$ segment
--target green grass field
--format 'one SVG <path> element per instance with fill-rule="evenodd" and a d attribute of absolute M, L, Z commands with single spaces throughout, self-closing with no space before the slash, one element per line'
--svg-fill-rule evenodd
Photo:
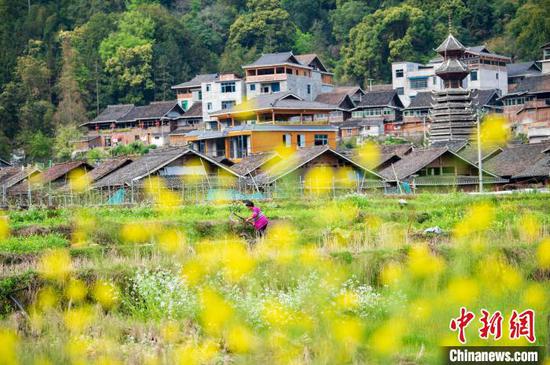
<path fill-rule="evenodd" d="M 402 207 L 396 198 L 377 196 L 350 196 L 335 200 L 311 199 L 259 203 L 272 222 L 265 239 L 254 244 L 251 230 L 230 217 L 232 212 L 248 215 L 242 206 L 229 204 L 171 207 L 99 208 L 21 211 L 0 213 L 0 344 L 0 359 L 27 364 L 116 363 L 149 364 L 438 364 L 441 360 L 441 346 L 458 344 L 457 334 L 448 327 L 463 305 L 477 316 L 466 331 L 468 345 L 528 345 L 527 339 L 508 339 L 508 321 L 512 310 L 534 309 L 536 314 L 536 345 L 547 345 L 550 283 L 550 195 L 530 194 L 484 197 L 459 194 L 419 194 Z M 503 339 L 479 339 L 480 309 L 503 312 Z M 442 234 L 424 233 L 425 228 L 440 226 Z"/>

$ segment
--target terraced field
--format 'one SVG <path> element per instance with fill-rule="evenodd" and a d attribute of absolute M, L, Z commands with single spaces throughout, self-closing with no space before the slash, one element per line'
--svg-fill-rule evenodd
<path fill-rule="evenodd" d="M 0 359 L 23 363 L 257 364 L 262 363 L 301 364 L 337 364 L 440 363 L 441 346 L 458 344 L 457 333 L 449 329 L 450 319 L 457 317 L 462 306 L 479 315 L 481 309 L 500 310 L 507 318 L 512 310 L 534 309 L 536 314 L 536 344 L 547 345 L 550 283 L 550 197 L 541 193 L 492 197 L 422 194 L 408 199 L 406 206 L 384 196 L 351 196 L 334 200 L 318 199 L 259 203 L 272 222 L 265 240 L 256 241 L 249 227 L 244 227 L 232 213 L 248 214 L 242 206 L 228 204 L 173 207 L 165 204 L 150 207 L 43 210 L 4 212 L 0 219 L 0 344 Z M 480 340 L 475 324 L 466 329 L 468 344 L 527 344 L 525 339 Z M 439 227 L 442 233 L 425 233 L 429 227 Z"/>

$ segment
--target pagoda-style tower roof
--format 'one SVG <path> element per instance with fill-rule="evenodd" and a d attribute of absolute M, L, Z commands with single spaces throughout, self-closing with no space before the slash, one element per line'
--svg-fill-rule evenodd
<path fill-rule="evenodd" d="M 448 53 L 453 53 L 455 52 L 462 53 L 465 51 L 465 47 L 451 34 L 447 35 L 449 36 L 434 50 L 442 56 L 445 57 L 445 55 L 451 55 Z"/>

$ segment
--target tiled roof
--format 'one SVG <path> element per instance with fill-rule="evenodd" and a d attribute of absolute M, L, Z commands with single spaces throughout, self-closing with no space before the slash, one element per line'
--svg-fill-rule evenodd
<path fill-rule="evenodd" d="M 343 102 L 346 97 L 349 97 L 349 93 L 347 91 L 343 90 L 335 91 L 333 89 L 333 91 L 325 93 L 319 94 L 315 99 L 316 102 L 333 105 L 334 106 L 338 106 Z"/>
<path fill-rule="evenodd" d="M 540 75 L 527 76 L 519 82 L 513 93 L 503 96 L 504 99 L 508 96 L 516 94 L 529 93 L 550 92 L 550 74 L 542 74 Z"/>
<path fill-rule="evenodd" d="M 245 176 L 253 173 L 265 164 L 269 162 L 274 159 L 277 161 L 281 158 L 277 153 L 273 152 L 266 152 L 260 153 L 252 154 L 243 158 L 239 162 L 234 164 L 231 168 L 233 170 L 241 176 Z"/>
<path fill-rule="evenodd" d="M 28 167 L 26 168 L 21 169 L 16 173 L 11 175 L 7 178 L 2 181 L 1 186 L 6 188 L 6 189 L 17 186 L 17 185 L 29 177 L 40 172 L 40 170 L 34 167 Z M 27 190 L 26 188 L 25 191 Z"/>
<path fill-rule="evenodd" d="M 243 66 L 243 68 L 250 67 L 263 66 L 267 66 L 285 64 L 295 64 L 304 66 L 300 61 L 296 59 L 292 52 L 280 52 L 278 53 L 271 53 L 263 54 L 256 60 L 252 63 L 248 65 Z M 307 65 L 304 67 L 308 67 Z"/>
<path fill-rule="evenodd" d="M 351 96 L 358 92 L 359 92 L 362 94 L 366 93 L 360 88 L 362 87 L 358 86 L 354 85 L 355 86 L 338 86 L 334 87 L 332 91 L 337 93 L 344 92 Z"/>
<path fill-rule="evenodd" d="M 454 152 L 458 152 L 464 148 L 468 145 L 468 141 L 464 140 L 454 140 L 452 141 L 436 141 L 431 143 L 431 147 L 439 148 L 444 147 L 445 147 Z"/>
<path fill-rule="evenodd" d="M 531 61 L 527 62 L 506 64 L 507 73 L 508 77 L 512 77 L 528 75 L 537 75 L 541 72 L 540 68 L 535 61 Z"/>
<path fill-rule="evenodd" d="M 361 101 L 358 105 L 357 108 L 366 107 L 381 107 L 391 105 L 392 101 L 395 99 L 397 94 L 396 90 L 390 90 L 386 91 L 376 91 L 368 92 L 363 96 Z"/>
<path fill-rule="evenodd" d="M 199 102 L 193 102 L 192 106 L 184 113 L 183 118 L 202 118 L 202 102 L 198 101 Z"/>
<path fill-rule="evenodd" d="M 413 151 L 413 145 L 408 143 L 406 144 L 384 145 L 380 145 L 380 152 L 383 154 L 392 154 L 401 157 Z"/>
<path fill-rule="evenodd" d="M 40 181 L 42 184 L 46 184 L 50 182 L 53 182 L 63 177 L 68 174 L 75 169 L 82 168 L 88 171 L 94 168 L 85 161 L 71 161 L 68 162 L 56 164 L 44 171 L 40 175 Z"/>
<path fill-rule="evenodd" d="M 432 92 L 428 91 L 429 92 L 418 92 L 414 98 L 411 98 L 411 102 L 410 103 L 406 109 L 420 109 L 431 108 L 431 105 L 433 102 Z"/>
<path fill-rule="evenodd" d="M 317 157 L 325 153 L 332 153 L 346 160 L 357 167 L 364 170 L 369 174 L 371 178 L 382 179 L 379 175 L 370 170 L 367 169 L 348 157 L 332 149 L 328 146 L 316 146 L 314 147 L 301 149 L 289 157 L 280 161 L 272 165 L 265 171 L 257 176 L 256 179 L 260 184 L 269 184 L 291 173 L 305 164 L 313 160 Z"/>
<path fill-rule="evenodd" d="M 543 154 L 544 156 L 540 158 L 533 164 L 528 166 L 520 173 L 513 176 L 512 177 L 516 179 L 530 178 L 543 177 L 550 177 L 550 153 L 548 152 Z"/>
<path fill-rule="evenodd" d="M 169 101 L 153 102 L 147 105 L 143 106 L 135 107 L 128 113 L 124 116 L 117 120 L 122 121 L 129 121 L 151 119 L 159 119 L 165 117 L 170 111 L 176 107 L 180 108 L 176 100 Z"/>
<path fill-rule="evenodd" d="M 118 105 L 110 105 L 106 108 L 95 118 L 89 123 L 106 123 L 115 122 L 130 112 L 134 108 L 134 104 L 122 104 Z"/>
<path fill-rule="evenodd" d="M 134 180 L 139 180 L 154 173 L 171 162 L 182 156 L 190 153 L 210 162 L 231 173 L 236 175 L 236 173 L 215 160 L 198 152 L 185 147 L 167 147 L 154 150 L 151 152 L 117 170 L 96 182 L 93 186 L 99 188 L 111 186 L 121 186 L 130 184 Z"/>
<path fill-rule="evenodd" d="M 2 183 L 22 170 L 20 167 L 5 167 L 0 169 L 0 185 L 1 187 Z"/>
<path fill-rule="evenodd" d="M 468 145 L 456 153 L 465 159 L 477 165 L 478 163 L 478 153 L 477 144 L 468 144 Z M 482 149 L 482 161 L 486 160 L 487 158 L 496 156 L 496 154 L 502 152 L 502 148 L 498 147 L 493 147 L 491 148 L 486 148 Z"/>
<path fill-rule="evenodd" d="M 131 158 L 124 157 L 120 157 L 122 158 L 117 158 L 104 161 L 87 174 L 91 183 L 92 183 L 112 173 L 118 169 L 132 162 Z"/>
<path fill-rule="evenodd" d="M 491 105 L 491 101 L 493 98 L 497 99 L 500 97 L 500 93 L 498 89 L 473 89 L 472 92 L 472 104 L 476 106 L 480 106 L 481 107 Z M 497 101 L 496 104 L 502 105 L 502 101 Z"/>
<path fill-rule="evenodd" d="M 11 166 L 11 163 L 1 158 L 0 159 L 0 167 L 7 166 Z"/>
<path fill-rule="evenodd" d="M 313 54 L 309 54 L 297 55 L 295 57 L 298 61 L 304 65 L 308 66 L 311 62 L 315 60 L 315 58 L 318 58 L 317 54 L 311 53 Z"/>
<path fill-rule="evenodd" d="M 510 177 L 520 175 L 528 168 L 535 165 L 538 161 L 547 155 L 542 152 L 550 147 L 550 142 L 546 142 L 544 143 L 513 145 L 503 149 L 501 153 L 487 160 L 484 164 L 484 168 L 502 177 Z"/>
<path fill-rule="evenodd" d="M 456 51 L 465 50 L 465 47 L 451 34 L 449 34 L 445 40 L 435 49 L 436 52 L 441 53 L 452 51 Z"/>
<path fill-rule="evenodd" d="M 214 74 L 201 74 L 197 75 L 192 79 L 186 82 L 181 83 L 170 88 L 174 89 L 189 88 L 200 87 L 202 83 L 213 82 L 217 79 L 218 75 L 217 73 L 212 73 Z"/>

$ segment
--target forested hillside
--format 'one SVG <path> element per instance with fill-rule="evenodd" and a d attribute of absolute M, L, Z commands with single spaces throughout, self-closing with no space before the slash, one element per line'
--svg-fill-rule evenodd
<path fill-rule="evenodd" d="M 210 0 L 0 0 L 0 156 L 7 156 L 13 148 L 23 149 L 29 160 L 44 161 L 54 153 L 59 159 L 67 156 L 69 141 L 78 136 L 76 125 L 94 116 L 109 103 L 144 103 L 172 98 L 171 85 L 188 79 L 200 72 L 240 71 L 240 66 L 262 53 L 289 50 L 299 53 L 316 52 L 333 69 L 339 82 L 364 84 L 368 78 L 387 83 L 391 78 L 389 62 L 404 59 L 425 62 L 433 55 L 432 49 L 447 35 L 450 15 L 454 33 L 467 45 L 486 43 L 493 51 L 512 56 L 515 61 L 539 59 L 540 45 L 550 40 L 550 0 Z"/>

